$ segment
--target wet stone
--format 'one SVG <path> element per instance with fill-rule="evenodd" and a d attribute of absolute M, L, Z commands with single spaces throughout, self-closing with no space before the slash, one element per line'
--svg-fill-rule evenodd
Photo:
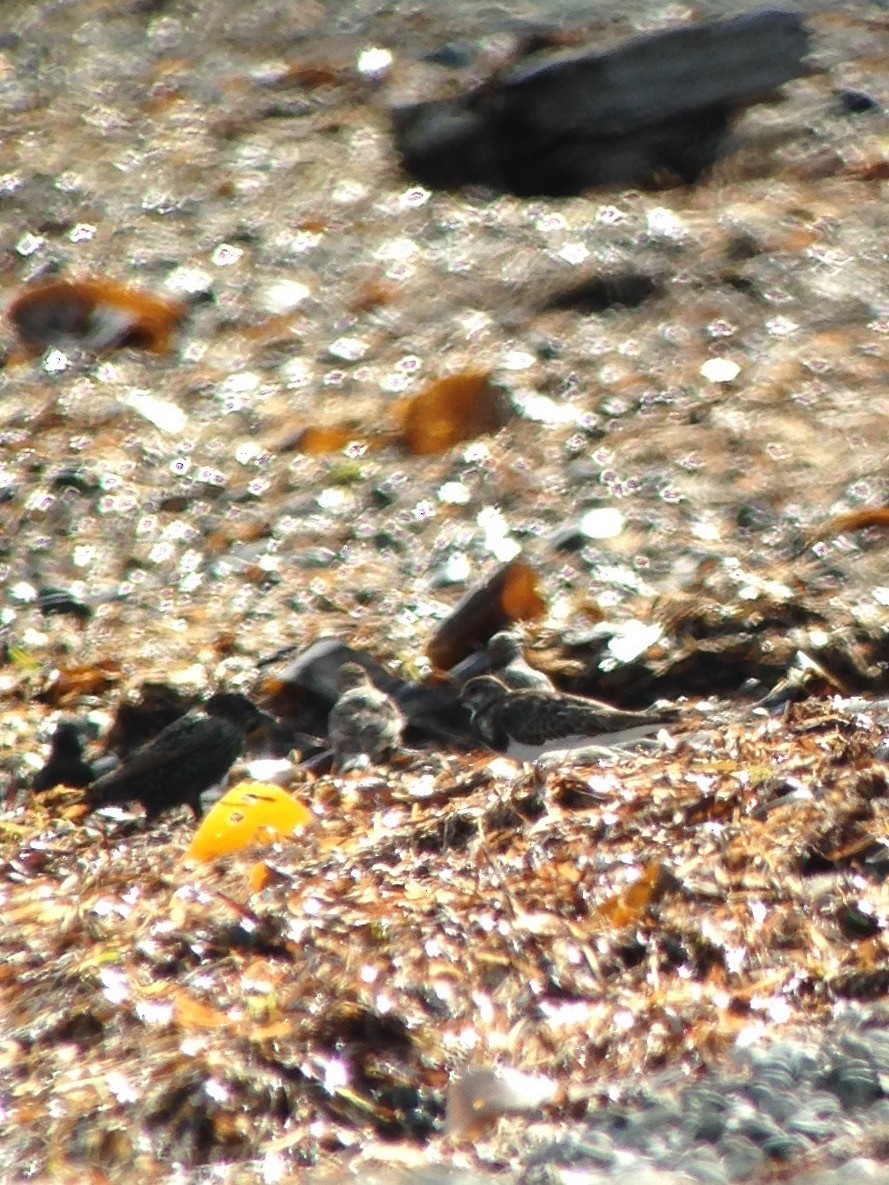
<path fill-rule="evenodd" d="M 837 922 L 844 936 L 855 941 L 870 938 L 879 933 L 882 928 L 880 921 L 872 915 L 863 911 L 852 901 L 841 906 L 837 912 Z"/>
<path fill-rule="evenodd" d="M 828 1112 L 826 1115 L 823 1109 L 809 1101 L 798 1108 L 794 1115 L 788 1119 L 787 1124 L 788 1131 L 798 1133 L 814 1141 L 821 1141 L 826 1139 L 836 1130 L 837 1122 L 835 1115 Z"/>
<path fill-rule="evenodd" d="M 784 1121 L 793 1113 L 797 1104 L 793 1080 L 789 1074 L 781 1074 L 751 1082 L 746 1089 L 747 1095 L 760 1110 L 779 1121 Z"/>
<path fill-rule="evenodd" d="M 858 1158 L 848 1162 L 840 1168 L 813 1172 L 806 1177 L 806 1185 L 889 1185 L 889 1169 L 876 1163 L 875 1161 L 863 1158 Z"/>
<path fill-rule="evenodd" d="M 767 1116 L 759 1114 L 753 1114 L 743 1119 L 737 1126 L 737 1132 L 763 1148 L 770 1142 L 783 1135 L 780 1128 Z"/>
<path fill-rule="evenodd" d="M 694 1120 L 692 1130 L 696 1138 L 702 1141 L 716 1143 L 721 1139 L 726 1129 L 726 1122 L 723 1116 L 714 1111 L 706 1111 Z"/>
<path fill-rule="evenodd" d="M 848 89 L 841 89 L 836 92 L 837 97 L 844 112 L 851 115 L 856 115 L 876 110 L 879 104 L 867 94 L 861 91 Z"/>
<path fill-rule="evenodd" d="M 782 1132 L 778 1132 L 762 1144 L 768 1158 L 786 1163 L 790 1163 L 810 1151 L 810 1144 L 802 1138 L 795 1138 Z"/>
<path fill-rule="evenodd" d="M 572 523 L 561 528 L 550 538 L 550 546 L 553 551 L 561 553 L 571 553 L 580 551 L 588 544 L 588 539 L 578 523 Z"/>
<path fill-rule="evenodd" d="M 889 1033 L 882 1031 L 870 1031 L 867 1036 L 867 1041 L 869 1056 L 878 1072 L 882 1074 L 889 1072 Z"/>
<path fill-rule="evenodd" d="M 871 1065 L 863 1061 L 850 1060 L 832 1067 L 822 1080 L 824 1086 L 836 1094 L 844 1108 L 851 1109 L 867 1105 L 882 1097 L 883 1091 L 875 1070 Z"/>
<path fill-rule="evenodd" d="M 567 1139 L 550 1143 L 534 1151 L 529 1158 L 528 1165 L 529 1170 L 536 1166 L 556 1166 L 592 1168 L 607 1170 L 616 1165 L 618 1157 L 611 1141 L 604 1133 L 592 1133 L 590 1138 L 582 1140 Z"/>
<path fill-rule="evenodd" d="M 424 60 L 433 64 L 452 70 L 462 69 L 471 64 L 474 54 L 471 48 L 457 43 L 447 43 L 431 51 L 424 56 Z"/>
<path fill-rule="evenodd" d="M 88 470 L 78 467 L 65 467 L 60 469 L 52 476 L 51 481 L 52 486 L 57 489 L 70 489 L 84 496 L 89 496 L 97 492 L 99 488 L 98 479 Z"/>
<path fill-rule="evenodd" d="M 82 621 L 88 620 L 92 614 L 92 609 L 67 590 L 45 587 L 39 590 L 37 600 L 38 607 L 44 616 L 63 615 L 70 616 Z"/>
<path fill-rule="evenodd" d="M 298 567 L 306 569 L 327 569 L 336 561 L 336 553 L 330 549 L 321 547 L 303 549 L 293 557 L 294 562 Z"/>
<path fill-rule="evenodd" d="M 765 1050 L 753 1051 L 749 1054 L 749 1060 L 757 1076 L 768 1076 L 773 1066 L 776 1073 L 786 1073 L 799 1083 L 812 1080 L 814 1073 L 819 1067 L 820 1060 L 816 1050 L 797 1042 L 779 1041 Z"/>
<path fill-rule="evenodd" d="M 877 1030 L 870 1030 L 861 1034 L 852 1032 L 844 1033 L 838 1043 L 838 1047 L 842 1054 L 859 1062 L 869 1064 L 873 1061 L 875 1048 L 879 1047 L 881 1040 L 881 1033 Z M 882 1035 L 884 1047 L 886 1042 L 886 1036 Z"/>
<path fill-rule="evenodd" d="M 713 1148 L 699 1146 L 690 1149 L 678 1157 L 675 1163 L 675 1168 L 685 1173 L 701 1185 L 727 1185 L 729 1179 L 724 1166 Z"/>
<path fill-rule="evenodd" d="M 718 1146 L 730 1181 L 744 1181 L 753 1175 L 762 1165 L 765 1159 L 765 1154 L 752 1140 L 740 1135 L 727 1135 Z"/>
<path fill-rule="evenodd" d="M 867 1116 L 868 1125 L 874 1128 L 883 1127 L 889 1130 L 889 1099 L 883 1099 L 879 1100 L 868 1109 Z"/>

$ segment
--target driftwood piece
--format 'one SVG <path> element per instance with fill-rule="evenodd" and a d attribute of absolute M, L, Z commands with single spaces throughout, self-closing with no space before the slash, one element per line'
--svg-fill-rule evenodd
<path fill-rule="evenodd" d="M 808 36 L 799 13 L 764 10 L 728 19 L 702 22 L 636 37 L 607 52 L 575 51 L 520 63 L 456 99 L 424 101 L 392 111 L 396 146 L 405 169 L 423 183 L 441 189 L 476 182 L 521 195 L 577 193 L 588 187 L 619 184 L 649 184 L 667 176 L 691 183 L 719 157 L 732 118 L 739 107 L 754 102 L 792 78 L 804 75 Z"/>

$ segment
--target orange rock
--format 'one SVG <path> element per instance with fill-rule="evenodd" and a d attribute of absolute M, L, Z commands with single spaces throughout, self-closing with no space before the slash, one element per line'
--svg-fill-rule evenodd
<path fill-rule="evenodd" d="M 401 441 L 409 453 L 421 456 L 434 455 L 445 451 L 460 441 L 469 440 L 485 433 L 498 431 L 509 419 L 509 409 L 505 400 L 485 372 L 465 372 L 435 381 L 417 395 L 401 405 Z"/>
<path fill-rule="evenodd" d="M 171 336 L 181 323 L 187 307 L 184 302 L 163 300 L 124 286 L 112 280 L 94 277 L 74 280 L 59 278 L 42 281 L 26 286 L 9 306 L 8 315 L 24 344 L 36 352 L 73 338 L 89 349 L 100 350 L 130 346 L 161 353 L 168 349 Z"/>
<path fill-rule="evenodd" d="M 497 569 L 485 582 L 469 591 L 461 600 L 450 615 L 439 625 L 427 647 L 427 656 L 438 669 L 447 670 L 466 657 L 474 650 L 481 649 L 492 635 L 518 620 L 533 620 L 543 615 L 546 605 L 537 588 L 537 575 L 524 560 L 515 559 Z"/>

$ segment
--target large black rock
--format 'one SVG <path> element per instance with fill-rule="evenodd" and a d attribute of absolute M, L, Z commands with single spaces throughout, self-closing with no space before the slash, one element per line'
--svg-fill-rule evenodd
<path fill-rule="evenodd" d="M 591 187 L 654 183 L 665 176 L 685 182 L 695 181 L 718 157 L 735 111 L 808 71 L 804 61 L 809 41 L 800 13 L 764 10 L 728 19 L 702 22 L 640 36 L 604 53 L 574 51 L 521 62 L 457 98 L 426 101 L 392 110 L 396 148 L 406 171 L 430 188 L 451 188 L 473 182 L 520 195 L 569 195 Z"/>

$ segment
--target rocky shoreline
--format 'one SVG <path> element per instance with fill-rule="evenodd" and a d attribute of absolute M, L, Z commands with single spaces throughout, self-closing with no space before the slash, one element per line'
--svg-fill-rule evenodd
<path fill-rule="evenodd" d="M 0 284 L 7 310 L 37 281 L 75 280 L 91 307 L 62 324 L 87 336 L 35 347 L 14 315 L 4 319 L 0 376 L 0 906 L 0 1065 L 6 1117 L 0 1176 L 41 1182 L 178 1181 L 552 1182 L 805 1180 L 820 1185 L 886 1181 L 887 1023 L 881 1003 L 889 977 L 884 871 L 886 714 L 885 439 L 889 282 L 885 245 L 889 23 L 880 5 L 805 6 L 815 70 L 736 120 L 732 153 L 696 185 L 547 197 L 427 189 L 400 171 L 389 112 L 397 104 L 462 94 L 542 38 L 602 47 L 688 18 L 677 9 L 393 4 L 202 0 L 47 0 L 10 5 L 0 39 Z M 75 711 L 106 737 L 121 703 L 154 680 L 195 699 L 223 686 L 275 703 L 285 660 L 330 636 L 373 656 L 394 679 L 414 684 L 430 675 L 430 641 L 468 589 L 517 556 L 533 569 L 543 612 L 527 625 L 526 648 L 562 688 L 639 709 L 664 694 L 685 698 L 701 725 L 660 752 L 541 772 L 431 742 L 408 767 L 294 781 L 318 828 L 302 841 L 194 870 L 181 863 L 193 828 L 184 815 L 144 831 L 130 816 L 82 820 L 28 790 L 59 716 Z M 588 1101 L 501 1119 L 474 1143 L 452 1147 L 442 1132 L 449 1080 L 471 1063 L 512 1066 L 593 1091 Z M 404 402 L 433 419 L 448 400 L 486 398 L 484 414 L 417 443 Z M 130 333 L 134 304 L 114 305 L 118 284 L 182 311 L 173 328 L 152 304 L 151 333 Z"/>

